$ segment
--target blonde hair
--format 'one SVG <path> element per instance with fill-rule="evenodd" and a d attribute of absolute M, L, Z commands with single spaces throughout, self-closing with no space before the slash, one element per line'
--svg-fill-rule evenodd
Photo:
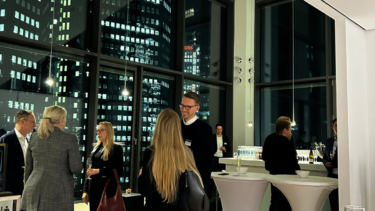
<path fill-rule="evenodd" d="M 156 124 L 151 144 L 149 147 L 153 152 L 153 157 L 148 164 L 152 166 L 152 181 L 155 181 L 157 190 L 161 195 L 165 202 L 169 203 L 177 200 L 179 179 L 180 175 L 187 170 L 192 170 L 197 174 L 201 181 L 200 175 L 196 167 L 194 158 L 192 152 L 184 143 L 181 134 L 181 126 L 180 119 L 177 113 L 171 109 L 164 109 L 159 115 Z"/>
<path fill-rule="evenodd" d="M 40 138 L 43 139 L 47 139 L 54 130 L 54 124 L 60 123 L 62 117 L 66 117 L 67 116 L 67 112 L 64 107 L 59 106 L 55 105 L 57 106 L 51 106 L 46 108 L 43 114 L 43 118 L 40 120 L 40 124 L 37 132 Z"/>
<path fill-rule="evenodd" d="M 107 135 L 106 141 L 107 145 L 103 148 L 104 152 L 102 156 L 102 159 L 105 161 L 107 161 L 110 153 L 112 150 L 114 144 L 114 132 L 113 125 L 109 122 L 103 121 L 105 122 L 100 122 L 99 125 L 103 125 L 105 127 Z M 102 142 L 98 139 L 98 141 L 94 148 L 96 149 L 97 148 L 101 145 Z"/>
<path fill-rule="evenodd" d="M 280 116 L 277 120 L 276 122 L 275 129 L 277 134 L 282 134 L 283 130 L 285 129 L 289 130 L 291 127 L 291 121 L 289 117 L 284 116 Z"/>

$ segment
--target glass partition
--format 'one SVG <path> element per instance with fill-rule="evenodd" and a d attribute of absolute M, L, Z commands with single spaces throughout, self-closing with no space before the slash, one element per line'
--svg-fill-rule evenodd
<path fill-rule="evenodd" d="M 53 43 L 66 46 L 90 51 L 91 32 L 92 18 L 92 5 L 93 1 L 85 0 L 74 1 L 72 0 L 40 0 L 36 1 L 24 0 L 12 0 L 4 1 L 4 0 L 0 2 L 1 13 L 0 16 L 0 33 L 12 36 L 26 38 L 32 40 L 50 43 L 52 35 L 52 24 L 54 24 L 53 31 Z M 53 11 L 55 11 L 53 22 Z"/>
<path fill-rule="evenodd" d="M 47 106 L 58 105 L 64 107 L 67 111 L 67 127 L 65 132 L 76 135 L 79 141 L 79 145 L 83 163 L 85 154 L 88 101 L 89 75 L 90 67 L 86 60 L 61 54 L 55 54 L 52 60 L 51 78 L 55 81 L 51 87 L 46 84 L 46 80 L 49 74 L 49 69 L 50 59 L 49 52 L 34 50 L 18 46 L 4 43 L 0 43 L 0 128 L 8 132 L 14 128 L 15 122 L 15 115 L 20 109 L 33 110 L 38 124 L 42 117 L 44 110 Z M 82 172 L 74 175 L 75 187 L 75 197 L 81 198 L 83 182 L 85 176 L 84 169 Z"/>
<path fill-rule="evenodd" d="M 173 108 L 174 103 L 175 85 L 175 81 L 174 77 L 163 75 L 145 71 L 143 76 L 142 105 L 141 143 L 140 162 L 141 166 L 145 149 L 150 145 L 153 136 L 153 132 L 155 128 L 156 121 L 159 114 L 163 109 L 169 108 Z"/>
<path fill-rule="evenodd" d="M 103 67 L 101 67 L 100 72 L 99 80 L 98 111 L 97 122 L 107 121 L 112 123 L 115 131 L 114 142 L 123 146 L 123 160 L 124 164 L 123 169 L 123 174 L 119 176 L 120 182 L 122 189 L 130 188 L 130 172 L 132 161 L 132 147 L 133 133 L 134 89 L 134 73 L 128 71 L 126 77 L 125 76 L 124 71 L 120 70 Z M 123 97 L 122 92 L 125 84 L 125 80 L 127 81 L 126 85 L 129 95 Z"/>

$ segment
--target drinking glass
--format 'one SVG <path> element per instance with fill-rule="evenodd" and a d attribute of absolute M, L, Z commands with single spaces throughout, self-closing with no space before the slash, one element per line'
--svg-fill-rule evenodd
<path fill-rule="evenodd" d="M 334 155 L 334 151 L 332 150 L 330 151 L 330 155 L 331 161 L 333 159 Z"/>
<path fill-rule="evenodd" d="M 241 162 L 242 159 L 241 156 L 237 156 L 237 174 L 233 176 L 240 176 L 240 172 Z"/>
<path fill-rule="evenodd" d="M 237 152 L 233 152 L 233 156 L 236 160 L 237 158 Z"/>
<path fill-rule="evenodd" d="M 346 205 L 344 209 L 344 211 L 365 211 L 365 208 L 364 208 L 360 206 L 350 205 Z"/>
<path fill-rule="evenodd" d="M 87 164 L 87 169 L 90 169 L 92 166 L 92 161 L 90 157 L 88 158 L 87 159 L 86 166 Z M 87 179 L 91 179 L 89 176 Z"/>

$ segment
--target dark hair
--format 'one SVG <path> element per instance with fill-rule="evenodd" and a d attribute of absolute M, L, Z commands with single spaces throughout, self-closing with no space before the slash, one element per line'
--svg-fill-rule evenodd
<path fill-rule="evenodd" d="M 281 134 L 285 128 L 286 129 L 288 130 L 292 127 L 291 126 L 290 118 L 285 116 L 282 116 L 277 119 L 275 127 L 276 131 L 277 134 Z"/>
<path fill-rule="evenodd" d="M 221 123 L 217 123 L 219 124 L 216 124 L 215 128 L 218 128 L 216 127 L 221 126 L 223 129 L 223 125 Z"/>
<path fill-rule="evenodd" d="M 184 97 L 186 97 L 194 100 L 196 104 L 196 105 L 200 105 L 201 100 L 199 95 L 194 92 L 189 92 L 185 94 L 184 93 Z"/>
<path fill-rule="evenodd" d="M 15 120 L 16 124 L 20 123 L 21 119 L 23 119 L 27 120 L 30 115 L 34 115 L 34 112 L 30 110 L 20 110 L 15 116 Z"/>
<path fill-rule="evenodd" d="M 337 122 L 337 118 L 336 118 L 332 121 L 332 125 L 336 124 L 334 123 Z"/>

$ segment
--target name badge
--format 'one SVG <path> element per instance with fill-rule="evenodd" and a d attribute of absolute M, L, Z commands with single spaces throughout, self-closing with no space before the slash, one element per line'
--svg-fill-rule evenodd
<path fill-rule="evenodd" d="M 188 139 L 185 140 L 185 145 L 189 146 L 190 148 L 192 140 Z"/>
<path fill-rule="evenodd" d="M 224 143 L 224 145 L 227 145 L 227 143 Z"/>

